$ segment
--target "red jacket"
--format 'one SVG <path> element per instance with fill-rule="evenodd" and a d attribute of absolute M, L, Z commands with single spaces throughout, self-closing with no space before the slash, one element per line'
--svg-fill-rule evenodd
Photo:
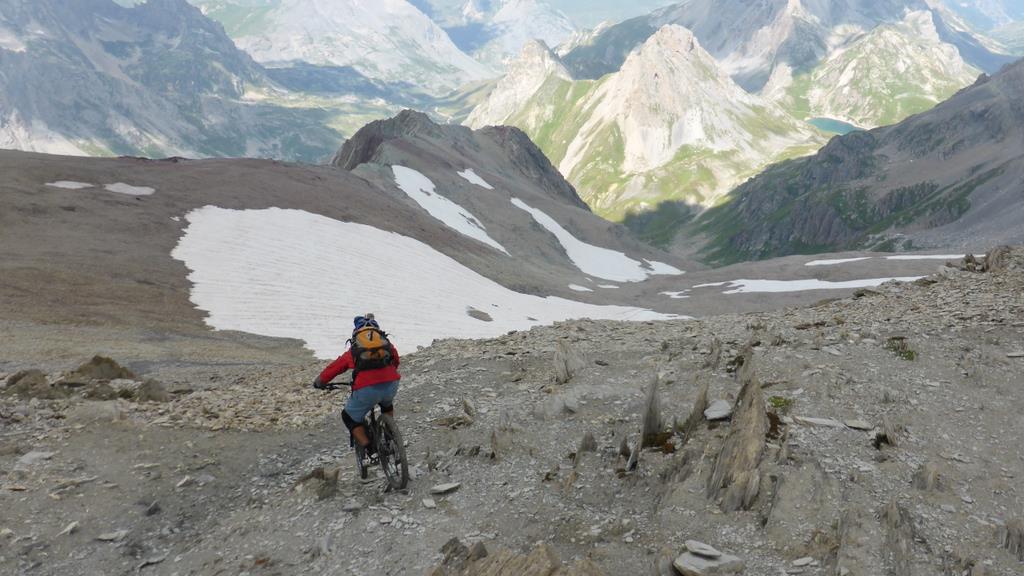
<path fill-rule="evenodd" d="M 399 356 L 396 348 L 392 344 L 391 351 L 393 360 L 391 365 L 384 368 L 362 371 L 357 373 L 352 389 L 356 390 L 376 385 L 400 380 L 401 377 L 397 369 L 400 363 Z M 354 360 L 350 349 L 340 357 L 326 367 L 320 375 L 320 381 L 326 384 L 342 373 L 355 368 Z"/>

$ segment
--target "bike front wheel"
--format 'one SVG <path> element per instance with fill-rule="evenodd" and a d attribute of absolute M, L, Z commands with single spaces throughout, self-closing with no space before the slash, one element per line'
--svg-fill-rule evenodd
<path fill-rule="evenodd" d="M 396 490 L 404 489 L 407 485 L 409 480 L 408 466 L 403 439 L 396 423 L 390 415 L 382 414 L 378 424 L 380 431 L 376 438 L 378 454 L 381 467 L 391 489 Z"/>

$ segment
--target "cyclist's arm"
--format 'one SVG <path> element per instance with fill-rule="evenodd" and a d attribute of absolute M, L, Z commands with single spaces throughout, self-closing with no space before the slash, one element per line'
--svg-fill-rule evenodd
<path fill-rule="evenodd" d="M 400 360 L 398 352 L 395 346 L 391 345 L 392 361 L 392 365 L 397 369 L 400 365 Z"/>
<path fill-rule="evenodd" d="M 319 377 L 320 381 L 325 384 L 330 382 L 339 375 L 354 368 L 354 362 L 350 351 L 346 351 L 343 355 L 327 366 L 321 373 Z"/>

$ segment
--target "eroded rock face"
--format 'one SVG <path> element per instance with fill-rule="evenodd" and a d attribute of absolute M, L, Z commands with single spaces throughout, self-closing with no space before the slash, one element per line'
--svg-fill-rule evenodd
<path fill-rule="evenodd" d="M 743 385 L 738 398 L 730 432 L 716 460 L 707 490 L 709 498 L 719 501 L 724 512 L 750 508 L 759 493 L 760 473 L 758 469 L 765 446 L 765 439 L 769 426 L 761 385 L 754 371 L 754 354 L 749 346 L 743 353 L 744 360 L 737 377 Z"/>

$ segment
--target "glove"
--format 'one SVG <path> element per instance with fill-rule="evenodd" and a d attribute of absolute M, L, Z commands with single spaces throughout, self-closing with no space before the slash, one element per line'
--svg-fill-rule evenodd
<path fill-rule="evenodd" d="M 322 382 L 319 376 L 317 376 L 313 382 L 313 386 L 314 388 L 319 390 L 323 390 L 327 388 L 327 385 Z"/>

